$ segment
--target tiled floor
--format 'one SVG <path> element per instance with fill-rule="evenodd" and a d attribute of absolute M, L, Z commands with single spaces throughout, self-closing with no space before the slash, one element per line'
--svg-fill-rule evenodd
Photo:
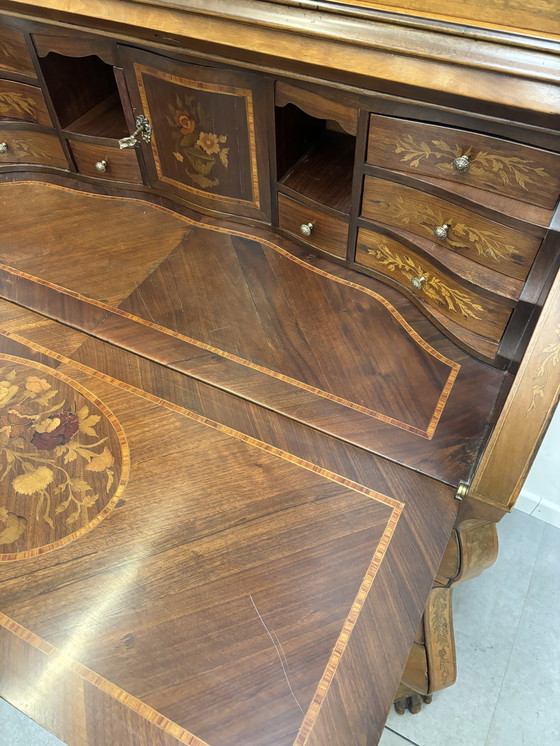
<path fill-rule="evenodd" d="M 479 578 L 456 589 L 454 599 L 455 625 L 459 672 L 457 685 L 435 696 L 434 702 L 416 716 L 390 714 L 380 746 L 552 746 L 560 746 L 560 596 L 559 592 L 560 530 L 524 513 L 516 511 L 499 523 L 500 553 L 496 564 Z M 60 742 L 0 699 L 0 746 L 62 746 Z"/>
<path fill-rule="evenodd" d="M 514 511 L 499 523 L 500 551 L 497 563 L 482 576 L 454 590 L 454 609 L 457 655 L 459 667 L 457 685 L 436 695 L 432 704 L 424 708 L 418 716 L 390 714 L 381 746 L 508 746 L 560 746 L 560 578 L 560 530 L 520 511 Z"/>

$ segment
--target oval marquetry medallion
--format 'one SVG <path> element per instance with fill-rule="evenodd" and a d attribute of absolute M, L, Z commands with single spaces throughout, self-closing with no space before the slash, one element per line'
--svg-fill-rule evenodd
<path fill-rule="evenodd" d="M 0 560 L 20 559 L 37 555 L 63 545 L 80 536 L 102 520 L 116 503 L 126 481 L 129 459 L 124 433 L 114 415 L 90 392 L 66 376 L 42 364 L 6 355 L 0 355 Z"/>

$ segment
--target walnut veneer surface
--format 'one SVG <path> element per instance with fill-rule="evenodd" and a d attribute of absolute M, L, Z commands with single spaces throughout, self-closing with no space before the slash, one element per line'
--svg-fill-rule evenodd
<path fill-rule="evenodd" d="M 156 743 L 222 744 L 363 743 L 379 734 L 425 599 L 458 509 L 453 489 L 329 435 L 297 412 L 302 383 L 274 377 L 262 364 L 246 365 L 260 350 L 259 327 L 266 322 L 268 305 L 243 313 L 241 275 L 236 283 L 240 299 L 218 292 L 196 312 L 168 286 L 164 294 L 159 278 L 193 278 L 207 266 L 213 236 L 221 253 L 246 251 L 244 277 L 255 277 L 249 266 L 264 262 L 263 250 L 272 244 L 183 218 L 138 200 L 90 195 L 48 183 L 2 183 L 1 199 L 15 217 L 18 202 L 32 200 L 38 209 L 23 230 L 20 220 L 5 221 L 2 295 L 44 313 L 43 317 L 5 301 L 0 309 L 2 336 L 0 362 L 6 413 L 2 415 L 4 508 L 11 541 L 0 565 L 3 655 L 2 694 L 70 743 Z M 306 278 L 296 278 L 302 261 L 281 253 L 283 282 L 277 267 L 274 293 L 283 298 L 293 284 L 323 302 L 338 303 L 340 279 L 309 268 Z M 263 409 L 242 392 L 259 392 L 259 377 L 270 385 L 293 386 L 293 406 L 280 415 L 278 406 Z M 327 420 L 336 369 L 309 407 Z M 402 319 L 393 339 L 427 352 Z M 287 365 L 294 354 L 288 341 L 269 347 Z M 134 245 L 132 272 L 114 272 Z M 77 235 L 60 240 L 60 231 L 72 215 Z M 440 387 L 458 363 L 441 364 Z M 342 349 L 351 341 L 333 335 L 333 354 Z M 207 253 L 196 255 L 197 239 L 206 236 Z M 387 306 L 378 302 L 368 312 L 385 317 Z M 325 320 L 307 317 L 308 335 Z M 360 297 L 364 292 L 343 282 L 341 290 Z M 216 338 L 220 325 L 236 332 Z M 275 334 L 286 313 L 276 311 Z M 408 435 L 399 423 L 382 425 Z M 258 377 L 248 386 L 244 371 Z M 231 368 L 216 371 L 222 358 Z M 287 313 L 285 335 L 294 323 Z M 312 369 L 293 373 L 305 379 Z M 95 272 L 88 260 L 95 250 Z M 428 443 L 423 432 L 412 437 Z M 356 358 L 357 385 L 362 375 Z"/>
<path fill-rule="evenodd" d="M 495 523 L 513 504 L 558 395 L 558 259 L 560 255 L 559 48 L 548 3 L 527 3 L 500 20 L 494 2 L 427 10 L 422 0 L 393 4 L 238 0 L 99 0 L 95 2 L 0 0 L 0 622 L 0 694 L 73 746 L 169 746 L 374 746 L 396 692 L 415 701 L 455 680 L 450 586 L 481 572 L 496 557 Z"/>

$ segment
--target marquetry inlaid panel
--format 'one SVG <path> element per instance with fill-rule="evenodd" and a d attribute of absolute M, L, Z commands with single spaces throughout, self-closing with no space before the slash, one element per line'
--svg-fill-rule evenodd
<path fill-rule="evenodd" d="M 82 387 L 76 384 L 53 368 L 0 353 L 0 560 L 28 557 L 64 544 L 82 534 L 102 519 L 114 505 L 126 479 L 128 460 L 125 438 L 118 422 L 106 407 Z"/>
<path fill-rule="evenodd" d="M 555 207 L 560 189 L 560 155 L 509 141 L 472 132 L 376 115 L 370 117 L 369 147 L 367 157 L 368 163 L 421 176 L 428 176 L 514 198 L 532 204 L 547 208 Z M 470 164 L 467 171 L 459 172 L 454 166 L 454 160 L 464 156 L 468 157 Z"/>
<path fill-rule="evenodd" d="M 365 176 L 362 212 L 363 216 L 410 232 L 432 241 L 477 263 L 504 274 L 520 279 L 525 279 L 541 242 L 539 237 L 526 234 L 479 215 L 474 211 L 461 207 L 441 198 L 424 193 L 417 189 L 383 179 Z M 447 226 L 447 237 L 439 238 L 435 232 L 436 228 Z"/>
<path fill-rule="evenodd" d="M 29 427 L 28 466 L 19 471 L 8 517 L 30 506 L 42 521 L 48 505 L 47 490 L 56 481 L 61 501 L 72 488 L 76 495 L 86 493 L 85 482 L 96 477 L 96 493 L 107 487 L 110 454 L 119 458 L 107 425 L 108 411 L 92 405 L 104 401 L 124 431 L 130 454 L 130 476 L 113 511 L 92 531 L 43 555 L 0 564 L 0 625 L 55 658 L 64 650 L 63 670 L 80 674 L 84 684 L 107 691 L 186 744 L 261 746 L 264 741 L 303 746 L 305 734 L 312 730 L 394 534 L 404 503 L 196 413 L 187 406 L 173 403 L 97 371 L 94 352 L 81 364 L 10 332 L 0 339 L 5 356 L 18 351 L 17 361 L 2 369 L 4 398 L 12 411 L 53 409 L 55 414 L 73 391 L 89 390 L 87 402 L 75 401 L 81 430 L 72 434 L 74 419 L 56 424 L 51 415 L 40 415 Z M 23 706 L 18 685 L 21 667 L 0 685 L 15 705 Z M 96 466 L 74 477 L 65 461 L 76 451 L 76 461 Z M 60 367 L 57 376 L 24 361 L 39 354 L 46 363 Z M 48 448 L 57 438 L 60 464 Z M 32 689 L 41 698 L 42 679 Z"/>
<path fill-rule="evenodd" d="M 427 258 L 420 252 L 380 232 L 363 228 L 359 233 L 356 261 L 387 278 L 396 282 L 428 308 L 432 307 L 447 317 L 464 327 L 491 339 L 499 340 L 510 316 L 514 303 L 508 300 L 484 294 L 476 286 L 464 283 Z"/>

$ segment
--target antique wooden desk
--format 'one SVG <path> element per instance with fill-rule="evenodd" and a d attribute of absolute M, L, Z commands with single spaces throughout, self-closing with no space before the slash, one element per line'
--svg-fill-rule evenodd
<path fill-rule="evenodd" d="M 493 563 L 497 550 L 495 523 L 512 507 L 558 397 L 559 328 L 559 16 L 555 0 L 504 2 L 305 2 L 249 0 L 48 0 L 0 2 L 0 694 L 73 746 L 371 746 L 378 741 L 390 704 L 413 709 L 456 678 L 450 589 Z"/>

